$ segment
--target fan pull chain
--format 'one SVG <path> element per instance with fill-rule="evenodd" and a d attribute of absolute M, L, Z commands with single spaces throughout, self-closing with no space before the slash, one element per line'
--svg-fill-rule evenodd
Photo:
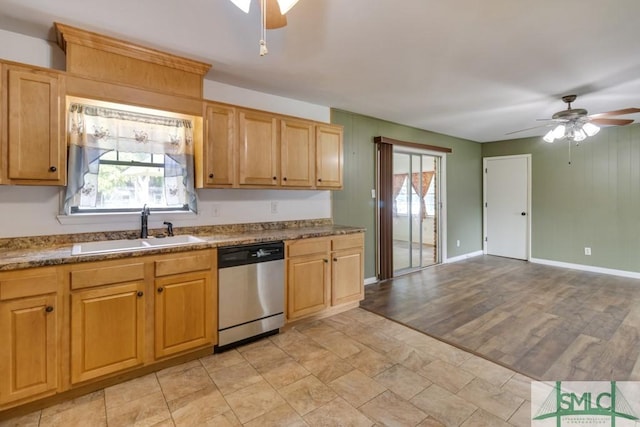
<path fill-rule="evenodd" d="M 571 148 L 572 144 L 570 140 L 568 144 L 569 145 L 568 156 L 568 164 L 571 165 Z"/>
<path fill-rule="evenodd" d="M 266 44 L 266 0 L 261 0 L 261 39 L 259 43 L 260 48 L 259 51 L 260 56 L 265 56 L 268 52 Z"/>

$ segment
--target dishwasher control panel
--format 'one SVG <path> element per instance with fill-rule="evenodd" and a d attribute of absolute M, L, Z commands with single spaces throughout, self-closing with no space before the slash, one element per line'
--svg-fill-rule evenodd
<path fill-rule="evenodd" d="M 249 245 L 245 245 L 222 247 L 218 249 L 218 269 L 249 264 L 266 262 L 276 260 L 284 259 L 284 244 L 281 240 L 277 242 L 271 242 Z"/>

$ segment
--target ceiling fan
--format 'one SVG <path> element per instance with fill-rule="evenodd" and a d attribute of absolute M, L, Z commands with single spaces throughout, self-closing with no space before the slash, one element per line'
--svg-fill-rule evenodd
<path fill-rule="evenodd" d="M 265 25 L 266 29 L 275 29 L 283 27 L 287 25 L 286 14 L 299 0 L 259 0 L 260 6 L 265 15 L 266 21 Z M 231 0 L 236 6 L 246 13 L 249 12 L 252 0 Z"/>
<path fill-rule="evenodd" d="M 507 135 L 538 128 L 556 126 L 542 138 L 547 142 L 551 143 L 558 139 L 565 139 L 572 141 L 579 142 L 598 133 L 600 129 L 598 125 L 605 126 L 621 126 L 633 123 L 634 119 L 624 119 L 614 118 L 617 116 L 629 114 L 640 113 L 640 108 L 628 108 L 601 113 L 589 115 L 586 109 L 578 108 L 571 108 L 571 104 L 576 100 L 577 95 L 567 95 L 562 97 L 563 102 L 567 103 L 567 109 L 553 114 L 552 119 L 538 119 L 542 121 L 550 121 L 551 123 L 545 125 L 537 126 L 508 133 Z"/>

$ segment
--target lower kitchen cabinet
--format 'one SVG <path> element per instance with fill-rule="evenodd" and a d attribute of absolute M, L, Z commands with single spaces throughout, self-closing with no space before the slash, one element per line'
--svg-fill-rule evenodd
<path fill-rule="evenodd" d="M 0 407 L 8 403 L 40 397 L 55 393 L 58 388 L 59 378 L 59 350 L 61 317 L 60 300 L 56 270 L 45 268 L 6 273 L 0 276 Z"/>
<path fill-rule="evenodd" d="M 71 384 L 92 379 L 133 367 L 142 365 L 144 361 L 144 348 L 145 312 L 144 295 L 145 283 L 142 281 L 98 288 L 91 288 L 71 293 Z"/>
<path fill-rule="evenodd" d="M 314 238 L 291 241 L 286 242 L 287 264 L 287 319 L 291 321 L 322 313 L 331 307 L 336 307 L 349 303 L 356 303 L 364 298 L 363 275 L 363 237 L 362 232 L 354 235 L 338 236 L 331 238 Z"/>
<path fill-rule="evenodd" d="M 336 237 L 332 239 L 332 263 L 331 267 L 332 275 L 331 302 L 332 306 L 358 301 L 364 300 L 364 246 L 363 233 Z"/>
<path fill-rule="evenodd" d="M 212 333 L 214 326 L 213 297 L 211 271 L 202 271 L 193 273 L 164 277 L 156 279 L 155 316 L 155 357 L 160 358 L 204 346 L 212 344 Z"/>
<path fill-rule="evenodd" d="M 329 275 L 328 252 L 299 256 L 294 256 L 287 260 L 287 318 L 290 320 L 301 318 L 321 311 L 325 309 L 329 306 Z"/>

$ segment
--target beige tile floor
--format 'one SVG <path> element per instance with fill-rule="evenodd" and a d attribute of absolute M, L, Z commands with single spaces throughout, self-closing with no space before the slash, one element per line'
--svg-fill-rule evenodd
<path fill-rule="evenodd" d="M 0 426 L 304 426 L 456 426 L 471 427 L 530 426 L 530 379 L 507 369 L 364 310 L 354 309 L 325 319 L 300 324 L 277 335 L 230 351 L 209 356 L 120 384 L 25 416 L 0 423 Z"/>

